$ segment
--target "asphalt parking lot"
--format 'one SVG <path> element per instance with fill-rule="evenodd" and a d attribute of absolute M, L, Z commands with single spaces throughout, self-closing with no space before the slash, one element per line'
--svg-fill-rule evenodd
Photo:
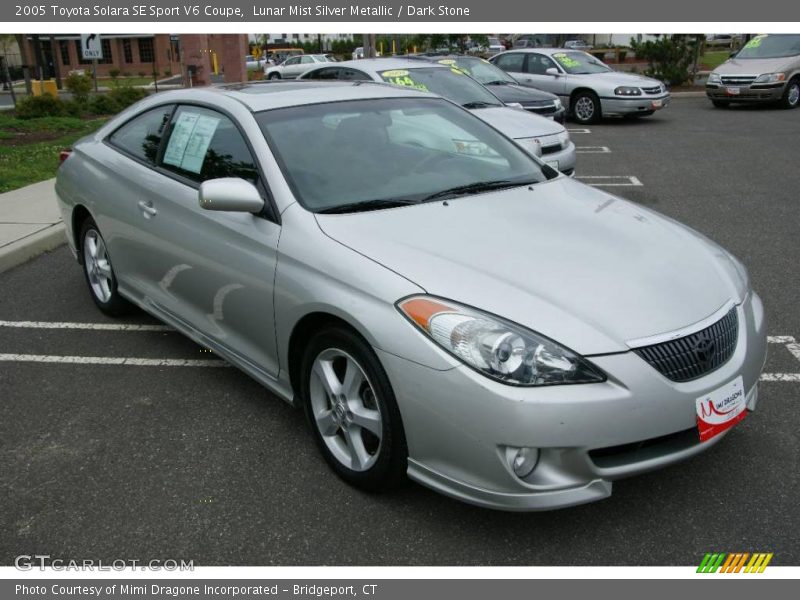
<path fill-rule="evenodd" d="M 187 559 L 198 565 L 693 565 L 709 551 L 774 552 L 773 565 L 800 565 L 800 344 L 800 308 L 797 301 L 800 272 L 800 171 L 797 167 L 800 112 L 769 109 L 714 110 L 704 98 L 680 98 L 655 117 L 638 121 L 611 121 L 585 128 L 570 123 L 578 150 L 578 175 L 586 181 L 685 222 L 731 250 L 748 266 L 754 286 L 766 304 L 771 342 L 758 408 L 715 448 L 685 464 L 615 483 L 612 497 L 599 503 L 548 513 L 517 514 L 494 512 L 460 504 L 411 483 L 390 495 L 370 496 L 344 485 L 327 467 L 318 454 L 301 415 L 234 369 L 208 366 L 214 357 L 176 333 L 157 327 L 76 328 L 75 324 L 159 325 L 144 314 L 113 322 L 94 309 L 79 268 L 64 247 L 0 276 L 0 564 L 11 564 L 18 554 L 46 554 L 65 559 Z M 173 363 L 114 364 L 113 358 L 172 359 Z"/>

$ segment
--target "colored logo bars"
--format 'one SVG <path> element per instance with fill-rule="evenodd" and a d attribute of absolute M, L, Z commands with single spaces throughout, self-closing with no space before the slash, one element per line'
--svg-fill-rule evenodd
<path fill-rule="evenodd" d="M 763 573 L 773 556 L 773 553 L 706 553 L 697 570 L 697 573 L 737 573 L 741 572 L 746 573 Z"/>

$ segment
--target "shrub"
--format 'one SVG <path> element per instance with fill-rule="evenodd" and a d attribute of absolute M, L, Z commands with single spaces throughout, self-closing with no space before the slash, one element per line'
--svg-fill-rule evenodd
<path fill-rule="evenodd" d="M 75 100 L 81 104 L 85 105 L 88 101 L 89 95 L 93 86 L 92 78 L 88 75 L 84 75 L 73 72 L 64 80 L 64 84 L 67 89 L 72 95 Z"/>
<path fill-rule="evenodd" d="M 172 72 L 170 69 L 166 69 L 168 70 L 165 70 L 163 74 L 164 74 L 165 77 L 171 77 L 173 73 Z"/>
<path fill-rule="evenodd" d="M 631 40 L 632 47 L 637 57 L 648 61 L 648 67 L 645 71 L 645 75 L 662 80 L 671 86 L 683 84 L 691 78 L 693 67 L 699 47 L 697 39 L 691 39 L 685 35 L 670 35 L 654 41 L 648 41 L 641 43 Z"/>
<path fill-rule="evenodd" d="M 18 100 L 15 110 L 17 117 L 21 119 L 29 119 L 56 116 L 62 116 L 66 113 L 62 102 L 57 98 L 48 94 L 44 94 L 40 96 L 28 96 Z"/>
<path fill-rule="evenodd" d="M 117 113 L 120 109 L 116 101 L 111 97 L 110 94 L 99 94 L 93 97 L 90 106 L 91 114 L 100 115 L 111 115 Z"/>
<path fill-rule="evenodd" d="M 72 98 L 71 100 L 63 100 L 62 104 L 65 115 L 71 117 L 81 117 L 86 111 L 86 103 L 82 104 Z"/>
<path fill-rule="evenodd" d="M 116 111 L 122 110 L 144 98 L 148 95 L 144 89 L 131 86 L 127 86 L 121 85 L 110 90 L 106 95 L 116 106 Z"/>
<path fill-rule="evenodd" d="M 144 77 L 146 76 L 146 72 L 144 71 L 139 71 L 138 74 L 138 76 L 143 78 Z"/>
<path fill-rule="evenodd" d="M 111 78 L 115 80 L 120 76 L 121 72 L 121 70 L 117 68 L 113 68 L 109 70 L 109 74 Z"/>

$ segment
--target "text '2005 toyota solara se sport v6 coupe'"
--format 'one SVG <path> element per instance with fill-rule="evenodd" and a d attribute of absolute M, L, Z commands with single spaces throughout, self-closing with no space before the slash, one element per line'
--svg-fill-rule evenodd
<path fill-rule="evenodd" d="M 613 480 L 684 460 L 712 446 L 756 407 L 758 379 L 766 354 L 764 310 L 742 264 L 721 247 L 679 223 L 558 173 L 465 109 L 433 94 L 375 83 L 313 83 L 252 84 L 161 93 L 140 102 L 79 143 L 59 169 L 56 188 L 71 247 L 82 264 L 93 300 L 102 311 L 116 316 L 135 304 L 233 363 L 283 399 L 303 407 L 320 452 L 342 479 L 365 490 L 382 490 L 408 477 L 459 500 L 505 510 L 539 510 L 581 504 L 610 496 Z"/>

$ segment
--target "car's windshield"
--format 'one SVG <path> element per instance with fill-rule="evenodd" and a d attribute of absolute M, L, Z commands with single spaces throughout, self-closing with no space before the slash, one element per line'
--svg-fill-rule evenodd
<path fill-rule="evenodd" d="M 736 56 L 736 59 L 755 59 L 778 58 L 800 55 L 800 35 L 788 35 L 760 35 L 755 37 L 748 42 Z"/>
<path fill-rule="evenodd" d="M 494 189 L 537 183 L 558 176 L 556 171 L 537 162 L 517 145 L 471 114 L 440 98 L 389 98 L 326 103 L 265 111 L 257 114 L 257 120 L 298 201 L 312 212 L 347 212 L 400 204 L 409 204 Z"/>
<path fill-rule="evenodd" d="M 380 77 L 385 81 L 394 85 L 413 88 L 418 90 L 435 93 L 468 108 L 478 108 L 490 106 L 502 106 L 502 104 L 491 92 L 456 68 L 425 67 L 423 68 L 399 69 L 386 70 L 379 73 Z"/>
<path fill-rule="evenodd" d="M 553 54 L 552 57 L 568 74 L 590 74 L 610 72 L 612 70 L 599 60 L 584 52 L 578 51 L 569 51 L 567 52 L 558 52 Z"/>
<path fill-rule="evenodd" d="M 437 63 L 457 68 L 484 85 L 496 83 L 518 83 L 513 78 L 504 71 L 487 61 L 479 58 L 458 57 L 454 58 L 445 58 L 437 61 Z"/>

